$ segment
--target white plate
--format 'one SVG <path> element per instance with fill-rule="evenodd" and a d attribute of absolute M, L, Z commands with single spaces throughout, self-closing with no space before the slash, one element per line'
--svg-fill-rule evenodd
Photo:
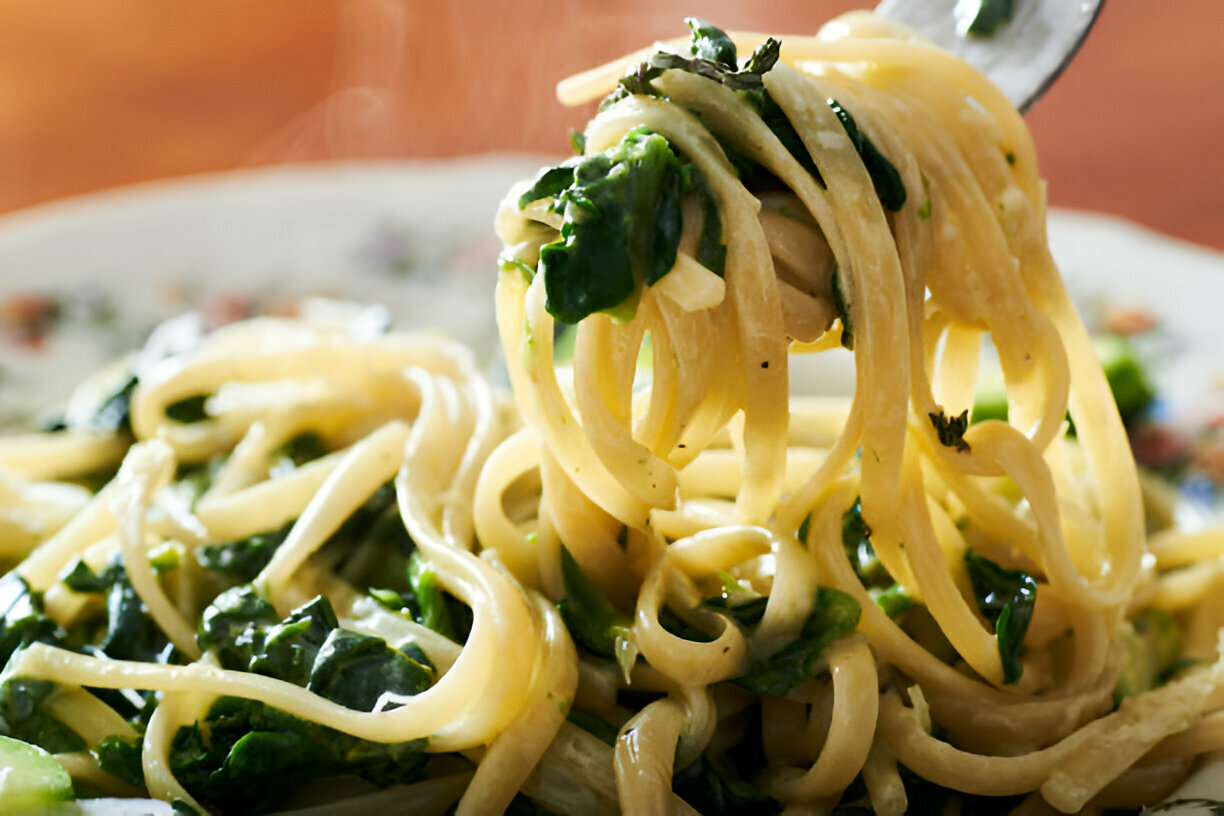
<path fill-rule="evenodd" d="M 495 356 L 496 336 L 492 300 L 499 246 L 491 228 L 496 206 L 514 180 L 532 176 L 545 160 L 525 157 L 487 157 L 446 162 L 337 164 L 270 169 L 143 185 L 47 205 L 0 217 L 0 430 L 28 425 L 64 399 L 84 375 L 140 343 L 147 332 L 165 317 L 196 308 L 220 321 L 278 308 L 307 295 L 323 295 L 385 305 L 398 326 L 443 331 L 474 346 L 489 361 Z M 1149 315 L 1156 323 L 1144 348 L 1166 402 L 1166 419 L 1192 430 L 1224 418 L 1224 325 L 1218 310 L 1224 302 L 1224 254 L 1187 244 L 1108 216 L 1055 210 L 1048 223 L 1053 252 L 1090 326 L 1099 326 L 1109 310 L 1129 309 Z"/>

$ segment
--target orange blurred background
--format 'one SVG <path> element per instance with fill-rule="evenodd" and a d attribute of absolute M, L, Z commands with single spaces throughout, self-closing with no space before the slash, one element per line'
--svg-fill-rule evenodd
<path fill-rule="evenodd" d="M 777 0 L 770 3 L 609 0 L 596 4 L 550 0 L 91 0 L 87 3 L 7 0 L 0 4 L 0 213 L 59 198 L 151 179 L 290 162 L 403 157 L 442 157 L 482 151 L 566 153 L 568 128 L 581 126 L 590 110 L 562 110 L 551 93 L 557 79 L 658 39 L 685 33 L 681 18 L 695 10 L 723 27 L 810 33 L 831 15 L 868 4 L 846 0 Z M 1216 49 L 1224 18 L 1222 0 L 1179 0 L 1167 3 L 1110 0 L 1074 64 L 1028 115 L 1054 205 L 1115 213 L 1176 236 L 1224 249 L 1224 59 Z"/>

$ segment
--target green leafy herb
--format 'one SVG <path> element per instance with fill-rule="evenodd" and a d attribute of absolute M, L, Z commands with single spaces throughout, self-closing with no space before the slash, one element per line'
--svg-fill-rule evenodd
<path fill-rule="evenodd" d="M 267 629 L 281 622 L 273 606 L 259 595 L 251 585 L 243 585 L 226 591 L 219 595 L 203 613 L 197 634 L 197 643 L 202 650 L 215 649 L 221 665 L 226 668 L 246 670 L 255 656 L 262 651 Z"/>
<path fill-rule="evenodd" d="M 969 425 L 969 413 L 967 409 L 957 416 L 947 416 L 942 408 L 937 412 L 930 412 L 928 416 L 936 431 L 939 440 L 942 445 L 955 448 L 959 452 L 968 452 L 970 447 L 963 437 Z"/>
<path fill-rule="evenodd" d="M 223 696 L 213 704 L 202 723 L 181 727 L 171 742 L 170 771 L 195 797 L 212 810 L 236 813 L 259 813 L 277 809 L 286 793 L 305 781 L 347 775 L 357 776 L 382 786 L 415 782 L 420 778 L 429 755 L 424 754 L 425 740 L 386 744 L 367 741 L 295 717 L 259 702 Z"/>
<path fill-rule="evenodd" d="M 97 753 L 101 769 L 138 788 L 143 788 L 145 784 L 141 757 L 142 741 L 139 737 L 127 739 L 114 734 L 103 739 L 98 746 Z"/>
<path fill-rule="evenodd" d="M 165 662 L 165 653 L 168 647 L 168 639 L 152 618 L 132 586 L 120 557 L 117 553 L 102 571 L 96 574 L 78 558 L 62 580 L 67 587 L 78 593 L 106 595 L 106 630 L 96 648 L 105 655 L 114 659 L 153 662 Z"/>
<path fill-rule="evenodd" d="M 215 649 L 222 667 L 249 671 L 300 685 L 340 704 L 360 710 L 371 711 L 384 692 L 406 697 L 420 692 L 432 684 L 433 670 L 405 652 L 388 646 L 383 639 L 339 628 L 335 613 L 326 598 L 320 596 L 293 611 L 281 621 L 270 604 L 259 596 L 249 584 L 223 592 L 204 613 L 196 640 L 202 649 Z"/>
<path fill-rule="evenodd" d="M 702 604 L 725 614 L 732 618 L 735 622 L 744 627 L 754 626 L 761 620 L 768 602 L 768 596 L 753 597 L 745 599 L 736 599 L 724 593 L 723 595 L 704 598 Z"/>
<path fill-rule="evenodd" d="M 166 409 L 166 416 L 177 422 L 184 423 L 196 423 L 209 419 L 206 410 L 206 402 L 210 395 L 202 394 L 186 398 L 169 405 Z"/>
<path fill-rule="evenodd" d="M 331 633 L 339 624 L 330 603 L 321 596 L 290 613 L 288 617 L 263 631 L 261 649 L 251 656 L 246 667 L 250 671 L 305 686 L 309 681 L 319 651 Z"/>
<path fill-rule="evenodd" d="M 415 602 L 414 616 L 419 623 L 453 640 L 459 639 L 456 625 L 445 595 L 438 583 L 436 574 L 418 553 L 414 553 L 408 563 L 408 576 Z"/>
<path fill-rule="evenodd" d="M 822 652 L 831 643 L 853 632 L 859 621 L 862 610 L 852 596 L 834 588 L 820 587 L 815 594 L 812 610 L 796 639 L 743 675 L 733 678 L 733 682 L 751 691 L 772 696 L 783 696 L 806 678 L 812 676 Z"/>
<path fill-rule="evenodd" d="M 67 752 L 85 749 L 85 743 L 74 731 L 54 717 L 40 710 L 39 706 L 55 688 L 54 683 L 15 677 L 6 672 L 0 674 L 0 734 L 36 745 L 51 753 Z M 8 664 L 16 653 L 34 643 L 61 645 L 67 634 L 43 612 L 41 596 L 31 592 L 24 580 L 12 571 L 0 579 L 0 667 Z"/>
<path fill-rule="evenodd" d="M 716 200 L 707 179 L 695 166 L 688 165 L 689 186 L 696 195 L 702 217 L 702 228 L 696 252 L 696 260 L 705 267 L 720 277 L 724 277 L 727 251 L 726 245 L 723 240 L 721 220 Z"/>
<path fill-rule="evenodd" d="M 863 162 L 882 205 L 893 213 L 899 211 L 907 200 L 907 192 L 899 173 L 894 166 L 878 149 L 875 145 L 861 130 L 849 112 L 840 103 L 833 99 L 828 99 L 827 103 L 837 116 Z"/>
<path fill-rule="evenodd" d="M 275 450 L 270 457 L 274 460 L 273 471 L 283 466 L 296 468 L 321 457 L 329 453 L 329 449 L 325 441 L 317 433 L 307 432 L 295 436 Z"/>
<path fill-rule="evenodd" d="M 552 316 L 564 323 L 575 323 L 595 312 L 631 315 L 637 285 L 655 283 L 674 265 L 682 228 L 681 200 L 687 187 L 684 167 L 665 138 L 645 128 L 634 128 L 610 149 L 583 158 L 569 168 L 565 165 L 547 170 L 520 202 L 534 196 L 553 196 L 552 209 L 564 215 L 560 239 L 540 248 L 538 271 L 545 276 L 546 306 Z"/>
<path fill-rule="evenodd" d="M 1038 587 L 1033 578 L 1023 571 L 1007 569 L 977 553 L 972 548 L 966 550 L 964 558 L 978 608 L 986 619 L 993 624 L 1004 674 L 1004 683 L 1017 683 L 1024 669 L 1019 659 L 1023 648 L 1023 640 L 1032 617 Z"/>
<path fill-rule="evenodd" d="M 684 20 L 692 32 L 692 40 L 690 46 L 690 53 L 697 57 L 723 66 L 733 71 L 738 68 L 736 45 L 725 32 L 706 21 L 695 17 L 689 17 Z"/>
<path fill-rule="evenodd" d="M 899 583 L 894 583 L 885 589 L 870 589 L 869 593 L 878 606 L 891 618 L 895 620 L 903 616 L 913 608 L 916 602 Z"/>
<path fill-rule="evenodd" d="M 432 671 L 401 651 L 390 646 L 382 638 L 338 628 L 331 631 L 319 649 L 310 672 L 307 688 L 341 705 L 360 711 L 372 711 L 385 694 L 403 697 L 414 695 L 428 688 L 433 678 Z"/>
<path fill-rule="evenodd" d="M 245 583 L 254 579 L 270 561 L 276 550 L 284 541 L 292 527 L 293 521 L 278 530 L 260 533 L 239 541 L 204 545 L 197 548 L 195 554 L 198 563 L 207 569 L 227 574 Z"/>
<path fill-rule="evenodd" d="M 584 572 L 566 548 L 561 547 L 562 574 L 567 594 L 556 604 L 575 642 L 595 655 L 619 662 L 629 646 L 632 622 L 629 616 L 618 611 L 598 587 Z"/>
<path fill-rule="evenodd" d="M 131 436 L 130 413 L 130 402 L 138 382 L 135 375 L 129 374 L 101 402 L 88 424 L 91 429 Z"/>

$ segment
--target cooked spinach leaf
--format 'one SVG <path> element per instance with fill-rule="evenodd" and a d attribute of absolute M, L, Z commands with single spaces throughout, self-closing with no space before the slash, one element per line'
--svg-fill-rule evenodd
<path fill-rule="evenodd" d="M 205 612 L 196 638 L 202 649 L 215 649 L 219 660 L 224 668 L 249 671 L 300 685 L 346 707 L 370 711 L 385 691 L 402 697 L 417 694 L 432 684 L 433 670 L 408 653 L 389 646 L 383 639 L 341 629 L 330 603 L 321 595 L 279 620 L 273 608 L 249 584 L 223 592 Z"/>
<path fill-rule="evenodd" d="M 103 400 L 88 423 L 88 427 L 95 430 L 111 432 L 131 436 L 130 411 L 130 402 L 138 382 L 135 375 L 129 374 Z"/>
<path fill-rule="evenodd" d="M 854 631 L 858 624 L 862 609 L 852 596 L 833 588 L 819 587 L 814 597 L 812 609 L 797 638 L 770 657 L 752 668 L 745 674 L 731 679 L 736 684 L 755 692 L 772 696 L 783 696 L 815 671 L 820 655 L 827 646 Z"/>
<path fill-rule="evenodd" d="M 331 633 L 339 624 L 330 603 L 321 596 L 290 613 L 288 617 L 264 630 L 260 652 L 253 653 L 247 664 L 250 671 L 288 681 L 304 687 L 309 681 L 318 653 Z"/>
<path fill-rule="evenodd" d="M 246 671 L 255 655 L 262 652 L 267 629 L 281 622 L 273 606 L 259 595 L 251 585 L 242 585 L 221 593 L 203 613 L 197 634 L 197 643 L 202 650 L 216 650 L 221 666 Z"/>
<path fill-rule="evenodd" d="M 629 616 L 618 611 L 598 587 L 584 572 L 566 548 L 561 547 L 561 566 L 567 595 L 556 604 L 565 623 L 576 643 L 596 655 L 612 660 L 618 660 L 628 648 L 632 621 Z"/>
<path fill-rule="evenodd" d="M 142 738 L 126 739 L 115 734 L 102 739 L 97 749 L 97 754 L 100 766 L 105 771 L 135 787 L 141 788 L 145 786 L 141 755 L 142 749 Z"/>
<path fill-rule="evenodd" d="M 760 622 L 768 602 L 768 596 L 762 596 L 743 599 L 732 598 L 725 593 L 721 595 L 704 598 L 702 604 L 727 615 L 742 627 L 748 627 L 753 626 Z"/>
<path fill-rule="evenodd" d="M 575 323 L 595 312 L 630 315 L 638 285 L 655 283 L 674 266 L 682 227 L 681 202 L 687 182 L 684 166 L 664 137 L 640 126 L 628 132 L 615 147 L 582 158 L 571 166 L 546 170 L 529 195 L 555 190 L 569 175 L 569 183 L 553 194 L 552 209 L 563 214 L 561 238 L 540 248 L 538 272 L 544 275 L 548 312 L 563 323 Z"/>
<path fill-rule="evenodd" d="M 1033 578 L 1023 571 L 1006 569 L 971 549 L 966 550 L 964 558 L 978 608 L 986 619 L 994 625 L 999 654 L 1003 664 L 1004 682 L 1010 684 L 1018 681 L 1023 671 L 1019 656 L 1023 650 L 1023 640 L 1032 617 L 1038 587 Z"/>
<path fill-rule="evenodd" d="M 360 711 L 372 711 L 385 693 L 402 697 L 415 695 L 428 688 L 433 678 L 432 671 L 405 653 L 388 645 L 382 638 L 338 628 L 331 631 L 318 651 L 310 671 L 307 688 L 341 705 Z"/>
<path fill-rule="evenodd" d="M 292 521 L 278 530 L 260 533 L 238 541 L 202 545 L 195 550 L 196 561 L 207 569 L 227 574 L 244 582 L 252 581 L 270 561 L 276 550 L 284 541 L 292 527 Z"/>
<path fill-rule="evenodd" d="M 408 578 L 416 604 L 415 616 L 419 623 L 453 640 L 458 640 L 460 637 L 444 592 L 437 582 L 437 575 L 417 552 L 408 561 Z"/>
<path fill-rule="evenodd" d="M 690 53 L 697 57 L 723 66 L 731 70 L 738 69 L 737 50 L 735 44 L 725 32 L 706 21 L 695 17 L 689 17 L 684 20 L 692 32 L 690 47 Z"/>
<path fill-rule="evenodd" d="M 34 744 L 52 753 L 84 750 L 85 742 L 69 727 L 54 717 L 40 710 L 39 706 L 56 687 L 51 682 L 14 677 L 7 670 L 0 674 L 0 734 Z M 20 650 L 36 642 L 61 646 L 67 635 L 57 624 L 44 614 L 40 595 L 33 593 L 23 579 L 15 573 L 9 573 L 0 579 L 0 666 L 6 666 Z"/>
<path fill-rule="evenodd" d="M 202 722 L 180 728 L 171 742 L 170 771 L 194 796 L 211 809 L 235 813 L 260 813 L 276 809 L 285 794 L 305 781 L 352 774 L 382 786 L 409 783 L 420 779 L 429 755 L 424 754 L 425 740 L 386 744 L 367 741 L 296 717 L 256 701 L 222 696 L 212 706 Z"/>
<path fill-rule="evenodd" d="M 894 166 L 878 149 L 875 145 L 861 130 L 848 110 L 834 99 L 828 99 L 827 103 L 837 116 L 861 159 L 871 179 L 878 198 L 884 207 L 893 212 L 899 211 L 906 202 L 907 192 L 899 173 Z"/>
<path fill-rule="evenodd" d="M 207 420 L 206 403 L 210 395 L 202 394 L 186 398 L 173 403 L 166 408 L 166 416 L 172 420 L 182 423 L 195 423 Z"/>
<path fill-rule="evenodd" d="M 62 580 L 68 588 L 79 593 L 105 595 L 106 629 L 95 649 L 113 659 L 152 662 L 165 662 L 169 646 L 169 640 L 153 619 L 132 586 L 120 555 L 116 554 L 104 569 L 95 574 L 79 557 Z"/>

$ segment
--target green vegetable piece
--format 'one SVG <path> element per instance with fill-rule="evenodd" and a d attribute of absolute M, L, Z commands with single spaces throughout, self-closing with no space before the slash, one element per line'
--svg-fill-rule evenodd
<path fill-rule="evenodd" d="M 566 596 L 557 602 L 557 606 L 568 629 L 576 642 L 595 655 L 619 662 L 630 642 L 631 618 L 617 610 L 597 586 L 587 577 L 569 551 L 563 546 L 561 550 L 561 564 Z"/>
<path fill-rule="evenodd" d="M 692 32 L 692 40 L 690 46 L 690 53 L 699 58 L 723 66 L 729 70 L 734 71 L 738 69 L 737 50 L 735 44 L 725 32 L 706 21 L 695 17 L 689 17 L 684 20 Z"/>
<path fill-rule="evenodd" d="M 0 735 L 30 743 L 52 753 L 68 752 L 85 749 L 85 742 L 68 726 L 38 708 L 56 687 L 52 682 L 17 677 L 0 673 Z M 7 665 L 20 650 L 36 642 L 52 645 L 62 645 L 68 634 L 44 614 L 40 595 L 31 592 L 24 580 L 13 571 L 0 579 L 0 666 Z"/>
<path fill-rule="evenodd" d="M 209 418 L 206 409 L 206 402 L 210 395 L 202 394 L 186 398 L 169 405 L 166 409 L 167 417 L 177 422 L 189 424 L 203 421 Z"/>
<path fill-rule="evenodd" d="M 634 128 L 609 150 L 582 158 L 573 169 L 573 183 L 555 195 L 553 208 L 564 215 L 560 240 L 541 246 L 538 271 L 545 276 L 546 306 L 551 315 L 563 323 L 576 323 L 592 313 L 600 311 L 623 315 L 633 310 L 632 298 L 639 283 L 654 284 L 674 265 L 682 227 L 681 199 L 685 189 L 685 174 L 681 163 L 665 138 L 644 128 Z"/>
<path fill-rule="evenodd" d="M 1014 15 L 1014 0 L 971 0 L 967 2 L 958 2 L 954 10 L 957 20 L 957 29 L 963 36 L 989 37 L 1010 21 Z"/>
<path fill-rule="evenodd" d="M 768 595 L 735 601 L 724 593 L 723 595 L 704 598 L 702 604 L 725 614 L 741 626 L 750 627 L 760 622 L 768 602 Z"/>
<path fill-rule="evenodd" d="M 91 429 L 128 436 L 132 435 L 130 420 L 130 401 L 139 380 L 133 375 L 129 375 L 102 401 L 88 424 Z"/>
<path fill-rule="evenodd" d="M 116 554 L 102 571 L 95 574 L 78 558 L 62 580 L 71 590 L 81 593 L 106 595 L 106 630 L 97 648 L 112 659 L 164 662 L 168 639 L 152 618 L 131 584 L 120 555 Z M 164 567 L 177 556 L 177 550 L 172 557 L 163 552 L 150 558 L 154 568 L 160 562 Z"/>
<path fill-rule="evenodd" d="M 142 743 L 140 738 L 127 739 L 117 735 L 111 735 L 103 739 L 99 744 L 97 754 L 101 768 L 107 772 L 135 787 L 143 788 L 145 783 L 141 757 Z"/>
<path fill-rule="evenodd" d="M 543 169 L 530 188 L 519 197 L 518 208 L 522 209 L 530 204 L 540 200 L 557 197 L 574 182 L 574 170 L 577 164 L 577 160 L 571 159 L 558 166 Z"/>
<path fill-rule="evenodd" d="M 941 407 L 938 412 L 929 412 L 928 416 L 936 431 L 939 441 L 944 447 L 953 447 L 959 452 L 969 452 L 970 446 L 963 438 L 969 424 L 969 413 L 967 409 L 957 416 L 948 416 Z"/>
<path fill-rule="evenodd" d="M 5 736 L 0 736 L 0 794 L 0 799 L 6 810 L 31 809 L 73 799 L 73 788 L 71 779 L 66 769 L 48 752 L 34 745 Z"/>
<path fill-rule="evenodd" d="M 875 145 L 861 130 L 849 112 L 834 99 L 828 99 L 827 103 L 837 116 L 864 164 L 880 202 L 889 211 L 896 212 L 900 210 L 907 200 L 907 192 L 899 172 L 895 167 L 878 149 Z"/>
<path fill-rule="evenodd" d="M 417 622 L 452 640 L 458 640 L 457 628 L 446 600 L 445 594 L 438 583 L 436 574 L 418 553 L 414 552 L 408 563 L 408 579 L 413 591 L 417 610 L 415 615 Z"/>
<path fill-rule="evenodd" d="M 223 592 L 203 613 L 197 634 L 197 643 L 202 650 L 215 649 L 221 665 L 228 669 L 247 670 L 253 657 L 263 649 L 266 628 L 277 624 L 280 620 L 271 604 L 258 595 L 252 585 L 242 585 Z"/>
<path fill-rule="evenodd" d="M 248 664 L 250 671 L 305 686 L 310 678 L 312 669 L 317 655 L 329 635 L 339 624 L 331 605 L 326 598 L 320 596 L 293 611 L 282 621 L 266 629 L 264 634 L 262 652 L 253 656 Z"/>
<path fill-rule="evenodd" d="M 298 435 L 289 440 L 274 451 L 271 456 L 274 461 L 288 464 L 295 468 L 322 457 L 330 452 L 326 443 L 317 433 L 307 432 Z"/>
<path fill-rule="evenodd" d="M 880 589 L 888 588 L 894 584 L 893 578 L 879 560 L 871 542 L 872 531 L 863 518 L 861 500 L 857 498 L 854 503 L 843 515 L 841 536 L 843 546 L 847 557 L 856 574 L 865 587 Z"/>
<path fill-rule="evenodd" d="M 426 761 L 425 740 L 386 744 L 365 741 L 315 723 L 306 721 L 255 701 L 222 696 L 211 707 L 202 722 L 180 728 L 172 740 L 169 765 L 173 773 L 196 798 L 213 811 L 231 813 L 259 813 L 283 808 L 284 795 L 305 781 L 346 775 L 357 776 L 381 786 L 410 783 L 419 779 Z"/>
<path fill-rule="evenodd" d="M 1017 682 L 1021 676 L 1023 668 L 1019 658 L 1023 650 L 1023 640 L 1032 617 L 1038 587 L 1033 578 L 1023 571 L 1006 569 L 969 548 L 964 557 L 978 608 L 986 619 L 993 624 L 1004 674 L 1004 683 L 1011 684 Z"/>
<path fill-rule="evenodd" d="M 731 680 L 750 691 L 771 696 L 783 696 L 805 679 L 813 675 L 822 652 L 830 644 L 854 631 L 861 617 L 861 609 L 857 601 L 850 595 L 834 588 L 820 587 L 815 594 L 812 610 L 795 640 L 745 674 Z"/>
<path fill-rule="evenodd" d="M 319 649 L 306 688 L 335 702 L 358 711 L 372 711 L 384 693 L 405 696 L 414 695 L 428 688 L 432 681 L 432 672 L 402 652 L 389 646 L 383 639 L 343 629 L 333 629 Z"/>
<path fill-rule="evenodd" d="M 727 249 L 722 237 L 722 228 L 721 219 L 716 200 L 705 176 L 694 166 L 689 165 L 690 188 L 696 193 L 702 217 L 702 228 L 697 247 L 696 260 L 720 277 L 724 277 Z"/>
<path fill-rule="evenodd" d="M 883 589 L 872 589 L 868 591 L 878 606 L 891 618 L 895 620 L 903 616 L 915 606 L 915 601 L 904 589 L 899 583 L 893 583 L 890 587 Z"/>
<path fill-rule="evenodd" d="M 239 541 L 204 545 L 195 550 L 196 560 L 204 568 L 232 576 L 245 583 L 253 580 L 270 561 L 276 550 L 283 542 L 292 528 L 293 521 L 278 530 L 260 533 Z"/>

